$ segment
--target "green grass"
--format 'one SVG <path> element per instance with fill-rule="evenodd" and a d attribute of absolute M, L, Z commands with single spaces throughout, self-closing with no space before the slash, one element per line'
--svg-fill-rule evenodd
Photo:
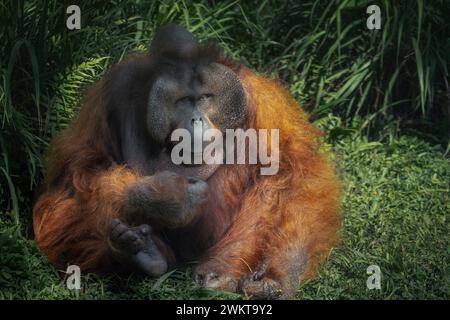
<path fill-rule="evenodd" d="M 450 165 L 439 146 L 434 147 L 416 138 L 404 137 L 386 144 L 368 142 L 360 138 L 348 137 L 334 144 L 335 158 L 345 183 L 345 196 L 343 200 L 343 224 L 341 245 L 334 249 L 316 278 L 306 283 L 299 289 L 297 299 L 435 299 L 450 298 L 450 231 L 449 227 L 450 199 Z M 13 216 L 0 218 L 0 289 L 0 298 L 67 299 L 148 299 L 243 298 L 238 295 L 200 289 L 190 280 L 190 270 L 176 270 L 157 279 L 152 279 L 135 275 L 127 277 L 86 275 L 82 279 L 82 290 L 78 292 L 66 289 L 64 281 L 38 250 L 33 242 L 17 234 Z M 381 290 L 368 290 L 366 286 L 366 268 L 374 264 L 381 268 Z"/>
<path fill-rule="evenodd" d="M 85 88 L 100 78 L 109 66 L 122 59 L 128 51 L 146 49 L 158 27 L 171 22 L 184 26 L 202 41 L 212 40 L 221 46 L 226 54 L 242 62 L 253 69 L 279 78 L 319 125 L 326 130 L 344 180 L 346 192 L 343 204 L 344 225 L 342 245 L 333 251 L 328 262 L 315 279 L 304 285 L 299 292 L 298 298 L 449 298 L 449 182 L 450 168 L 447 156 L 450 150 L 450 76 L 450 23 L 447 16 L 448 0 L 384 0 L 226 1 L 202 0 L 194 2 L 181 0 L 125 1 L 77 0 L 82 12 L 82 30 L 68 31 L 65 25 L 67 1 L 45 0 L 18 0 L 0 3 L 0 163 L 0 298 L 152 298 L 235 297 L 227 294 L 218 294 L 196 288 L 190 280 L 188 271 L 176 271 L 160 281 L 140 278 L 98 277 L 91 275 L 84 279 L 84 288 L 78 295 L 65 289 L 59 276 L 34 246 L 31 227 L 31 206 L 42 177 L 42 154 L 51 138 L 68 125 L 78 109 L 77 105 Z M 367 5 L 376 3 L 382 8 L 382 30 L 370 31 L 365 27 Z M 369 291 L 365 287 L 367 266 L 378 264 L 382 272 L 382 289 Z"/>

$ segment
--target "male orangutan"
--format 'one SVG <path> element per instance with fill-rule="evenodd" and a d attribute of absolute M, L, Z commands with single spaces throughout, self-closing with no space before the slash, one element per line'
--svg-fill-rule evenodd
<path fill-rule="evenodd" d="M 277 82 L 255 74 L 244 66 L 225 58 L 216 48 L 199 43 L 189 32 L 173 24 L 159 29 L 147 53 L 133 55 L 113 67 L 104 78 L 90 89 L 84 99 L 78 116 L 71 125 L 54 140 L 48 152 L 45 190 L 34 207 L 34 228 L 37 244 L 55 265 L 78 264 L 83 272 L 135 271 L 157 276 L 178 265 L 194 263 L 194 280 L 201 286 L 242 293 L 251 298 L 292 298 L 300 281 L 311 275 L 319 261 L 335 242 L 339 223 L 338 209 L 339 185 L 329 161 L 318 149 L 320 132 L 311 126 L 305 114 L 293 98 Z M 215 164 L 174 165 L 169 155 L 174 143 L 168 138 L 175 129 L 182 128 L 192 131 L 193 122 L 199 120 L 205 128 L 228 129 L 279 129 L 279 172 L 274 175 L 260 175 L 261 164 Z"/>

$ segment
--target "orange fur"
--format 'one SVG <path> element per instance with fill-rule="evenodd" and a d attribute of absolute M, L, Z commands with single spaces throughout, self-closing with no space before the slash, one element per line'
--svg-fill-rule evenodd
<path fill-rule="evenodd" d="M 248 94 L 249 103 L 255 115 L 253 128 L 280 129 L 280 165 L 278 174 L 271 176 L 259 176 L 259 166 L 248 167 L 250 179 L 237 188 L 224 187 L 224 198 L 239 198 L 240 205 L 233 222 L 222 238 L 211 250 L 201 268 L 212 270 L 221 274 L 232 275 L 231 279 L 238 279 L 247 273 L 255 271 L 263 265 L 267 276 L 281 280 L 288 297 L 297 286 L 300 280 L 312 276 L 319 262 L 335 243 L 340 223 L 338 212 L 340 185 L 334 174 L 333 167 L 327 157 L 319 152 L 321 133 L 309 123 L 306 115 L 289 93 L 274 81 L 254 74 L 247 69 L 241 72 L 241 79 Z M 226 277 L 216 287 L 234 291 L 236 283 L 229 283 L 230 277 Z M 303 258 L 294 256 L 299 252 L 305 252 L 305 265 L 293 265 L 290 259 Z M 234 168 L 228 167 L 224 176 L 233 176 L 228 182 L 240 181 L 231 174 Z"/>
<path fill-rule="evenodd" d="M 89 190 L 85 191 L 76 191 L 74 195 L 70 195 L 70 191 L 62 189 L 52 191 L 42 196 L 34 209 L 34 228 L 36 240 L 39 246 L 47 255 L 51 262 L 61 266 L 66 260 L 79 265 L 83 271 L 95 270 L 108 263 L 107 256 L 107 234 L 108 222 L 115 218 L 120 217 L 123 203 L 123 190 L 127 184 L 137 179 L 132 173 L 122 167 L 113 167 L 96 176 L 90 181 Z"/>
<path fill-rule="evenodd" d="M 279 280 L 284 290 L 290 295 L 300 280 L 312 275 L 318 263 L 334 244 L 339 226 L 338 203 L 340 187 L 331 164 L 326 155 L 319 153 L 321 133 L 309 123 L 306 115 L 289 93 L 274 81 L 257 75 L 243 67 L 238 72 L 247 95 L 249 112 L 247 128 L 280 129 L 280 161 L 278 174 L 271 176 L 260 176 L 259 165 L 223 165 L 208 181 L 211 192 L 211 209 L 197 224 L 178 233 L 179 241 L 172 242 L 170 246 L 177 246 L 182 257 L 185 245 L 191 244 L 200 248 L 198 254 L 186 255 L 190 260 L 203 253 L 199 270 L 212 270 L 227 277 L 215 287 L 236 291 L 236 281 L 230 286 L 229 280 L 235 280 L 258 269 L 264 269 L 266 277 Z M 137 174 L 112 162 L 105 147 L 108 136 L 102 128 L 105 122 L 105 112 L 102 100 L 102 81 L 88 93 L 78 119 L 53 143 L 49 156 L 47 188 L 34 208 L 34 229 L 37 243 L 53 263 L 61 265 L 67 262 L 80 264 L 83 271 L 96 271 L 110 268 L 113 264 L 106 239 L 106 229 L 112 218 L 120 217 L 124 199 L 124 188 L 131 182 L 139 178 Z M 168 256 L 171 249 L 164 249 Z"/>

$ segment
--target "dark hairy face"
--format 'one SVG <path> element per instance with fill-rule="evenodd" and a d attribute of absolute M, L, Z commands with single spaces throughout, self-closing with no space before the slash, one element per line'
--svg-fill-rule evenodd
<path fill-rule="evenodd" d="M 149 133 L 158 143 L 165 143 L 173 130 L 179 128 L 187 129 L 193 134 L 194 121 L 200 120 L 204 129 L 215 128 L 221 130 L 238 128 L 244 123 L 246 116 L 245 95 L 241 84 L 235 72 L 226 66 L 217 62 L 217 54 L 213 51 L 202 45 L 188 32 L 181 27 L 170 25 L 160 29 L 150 47 L 150 54 L 155 58 L 155 76 L 149 91 L 146 120 Z"/>
<path fill-rule="evenodd" d="M 214 170 L 206 165 L 198 165 L 196 169 L 166 165 L 171 159 L 166 156 L 175 143 L 169 140 L 173 131 L 181 128 L 189 130 L 193 138 L 193 126 L 201 124 L 203 129 L 214 128 L 225 132 L 225 129 L 234 129 L 244 126 L 247 118 L 246 97 L 241 83 L 232 64 L 222 58 L 218 50 L 198 42 L 191 33 L 176 25 L 166 25 L 158 31 L 150 46 L 148 54 L 133 56 L 112 68 L 105 82 L 105 98 L 108 102 L 107 106 L 108 121 L 111 134 L 111 149 L 116 161 L 126 164 L 148 175 L 160 169 L 175 171 L 185 175 L 197 175 L 204 178 L 211 175 Z"/>

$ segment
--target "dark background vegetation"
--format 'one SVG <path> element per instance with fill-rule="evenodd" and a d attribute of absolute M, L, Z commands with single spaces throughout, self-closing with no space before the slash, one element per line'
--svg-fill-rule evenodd
<path fill-rule="evenodd" d="M 32 240 L 31 207 L 43 175 L 43 153 L 52 137 L 69 123 L 77 112 L 79 99 L 86 87 L 100 78 L 110 65 L 122 59 L 127 52 L 146 49 L 158 26 L 172 22 L 182 25 L 203 41 L 214 41 L 222 47 L 226 54 L 271 77 L 278 77 L 310 114 L 313 122 L 327 132 L 326 148 L 331 149 L 344 183 L 342 244 L 333 251 L 317 278 L 301 286 L 297 298 L 341 298 L 450 298 L 449 188 L 450 168 L 448 160 L 450 124 L 450 1 L 444 0 L 352 1 L 348 0 L 316 1 L 129 1 L 17 1 L 0 2 L 0 298 L 237 298 L 241 296 L 200 290 L 189 279 L 189 270 L 177 270 L 155 280 L 134 275 L 126 279 L 116 276 L 101 277 L 90 275 L 84 277 L 81 293 L 67 290 L 57 272 L 37 250 Z M 382 29 L 373 31 L 366 28 L 366 9 L 369 4 L 378 4 L 382 11 Z M 382 290 L 366 289 L 366 267 L 378 264 L 382 271 Z M 81 9 L 81 30 L 70 31 L 66 27 L 66 7 L 76 3 Z"/>

